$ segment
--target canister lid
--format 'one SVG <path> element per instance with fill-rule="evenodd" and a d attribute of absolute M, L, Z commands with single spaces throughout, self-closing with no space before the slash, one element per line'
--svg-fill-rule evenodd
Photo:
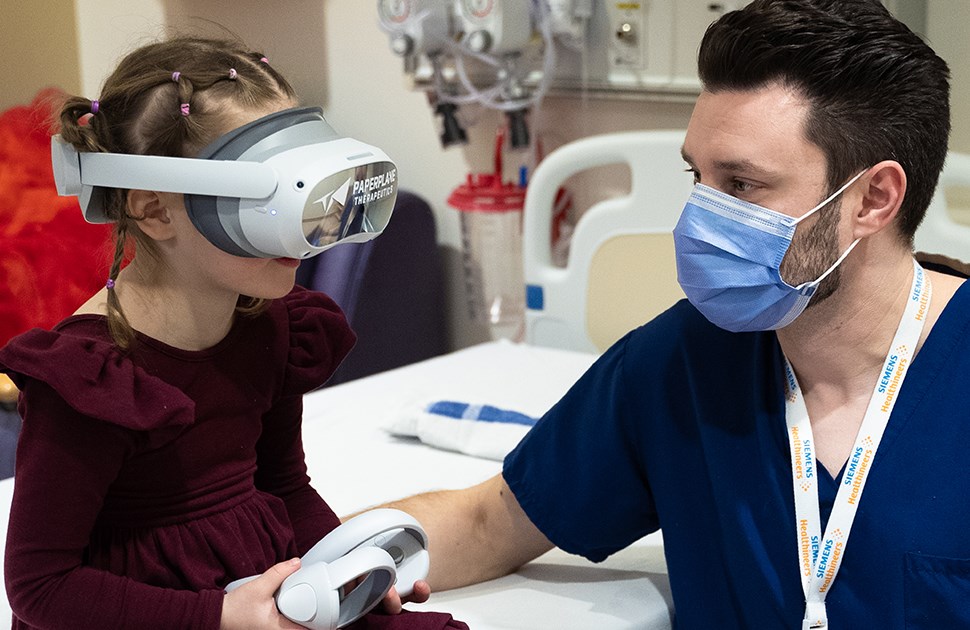
<path fill-rule="evenodd" d="M 526 189 L 514 184 L 501 182 L 500 178 L 494 174 L 468 174 L 466 183 L 456 187 L 448 198 L 448 204 L 460 211 L 471 212 L 506 212 L 523 211 Z"/>

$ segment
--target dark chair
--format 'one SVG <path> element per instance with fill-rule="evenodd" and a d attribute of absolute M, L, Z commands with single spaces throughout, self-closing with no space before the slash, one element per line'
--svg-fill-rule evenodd
<path fill-rule="evenodd" d="M 438 250 L 434 216 L 428 203 L 413 193 L 402 191 L 398 194 L 393 216 L 382 234 L 367 243 L 340 245 L 304 261 L 297 272 L 297 283 L 326 293 L 340 305 L 358 336 L 356 345 L 326 385 L 333 385 L 443 354 L 447 349 L 447 335 L 444 312 L 443 269 Z"/>

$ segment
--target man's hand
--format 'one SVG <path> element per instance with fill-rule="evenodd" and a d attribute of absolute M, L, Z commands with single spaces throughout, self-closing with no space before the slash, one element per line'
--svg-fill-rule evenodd
<path fill-rule="evenodd" d="M 403 603 L 409 602 L 422 603 L 426 602 L 430 598 L 431 590 L 429 584 L 423 580 L 417 580 L 413 586 L 413 591 L 411 595 L 403 600 L 399 596 L 396 588 L 392 587 L 385 596 L 382 602 L 382 606 L 385 612 L 389 614 L 399 614 L 403 608 Z"/>

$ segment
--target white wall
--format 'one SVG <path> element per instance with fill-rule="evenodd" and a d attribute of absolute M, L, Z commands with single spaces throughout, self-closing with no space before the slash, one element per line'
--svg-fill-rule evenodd
<path fill-rule="evenodd" d="M 127 52 L 158 37 L 164 28 L 165 16 L 161 0 L 74 0 L 81 94 L 94 100 L 99 93 L 102 82 Z"/>
<path fill-rule="evenodd" d="M 45 87 L 56 86 L 72 92 L 79 89 L 78 53 L 75 35 L 74 0 L 46 0 L 42 18 L 36 3 L 13 0 L 0 0 L 0 40 L 5 57 L 0 66 L 0 109 L 29 103 L 37 92 Z"/>
<path fill-rule="evenodd" d="M 948 62 L 951 70 L 951 116 L 953 127 L 950 140 L 950 150 L 970 153 L 970 39 L 967 35 L 967 26 L 970 22 L 970 3 L 965 0 L 927 0 L 927 39 L 941 57 Z"/>

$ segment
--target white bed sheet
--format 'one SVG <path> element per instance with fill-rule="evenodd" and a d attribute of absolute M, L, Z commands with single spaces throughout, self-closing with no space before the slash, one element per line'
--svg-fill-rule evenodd
<path fill-rule="evenodd" d="M 595 355 L 497 341 L 478 345 L 433 359 L 311 393 L 305 399 L 304 438 L 308 467 L 314 486 L 338 514 L 346 514 L 393 499 L 428 490 L 466 487 L 500 472 L 502 463 L 435 449 L 415 440 L 392 437 L 382 429 L 390 414 L 418 402 L 446 399 L 486 403 L 538 416 L 551 406 L 595 359 Z M 434 594 L 426 605 L 407 604 L 408 609 L 448 610 L 475 630 L 539 630 L 637 629 L 664 630 L 671 628 L 672 608 L 660 533 L 645 538 L 598 565 L 555 549 L 509 576 L 477 585 Z M 6 523 L 13 487 L 12 478 L 0 482 L 0 539 L 5 541 Z M 10 610 L 4 595 L 0 604 L 0 628 L 9 625 Z"/>

